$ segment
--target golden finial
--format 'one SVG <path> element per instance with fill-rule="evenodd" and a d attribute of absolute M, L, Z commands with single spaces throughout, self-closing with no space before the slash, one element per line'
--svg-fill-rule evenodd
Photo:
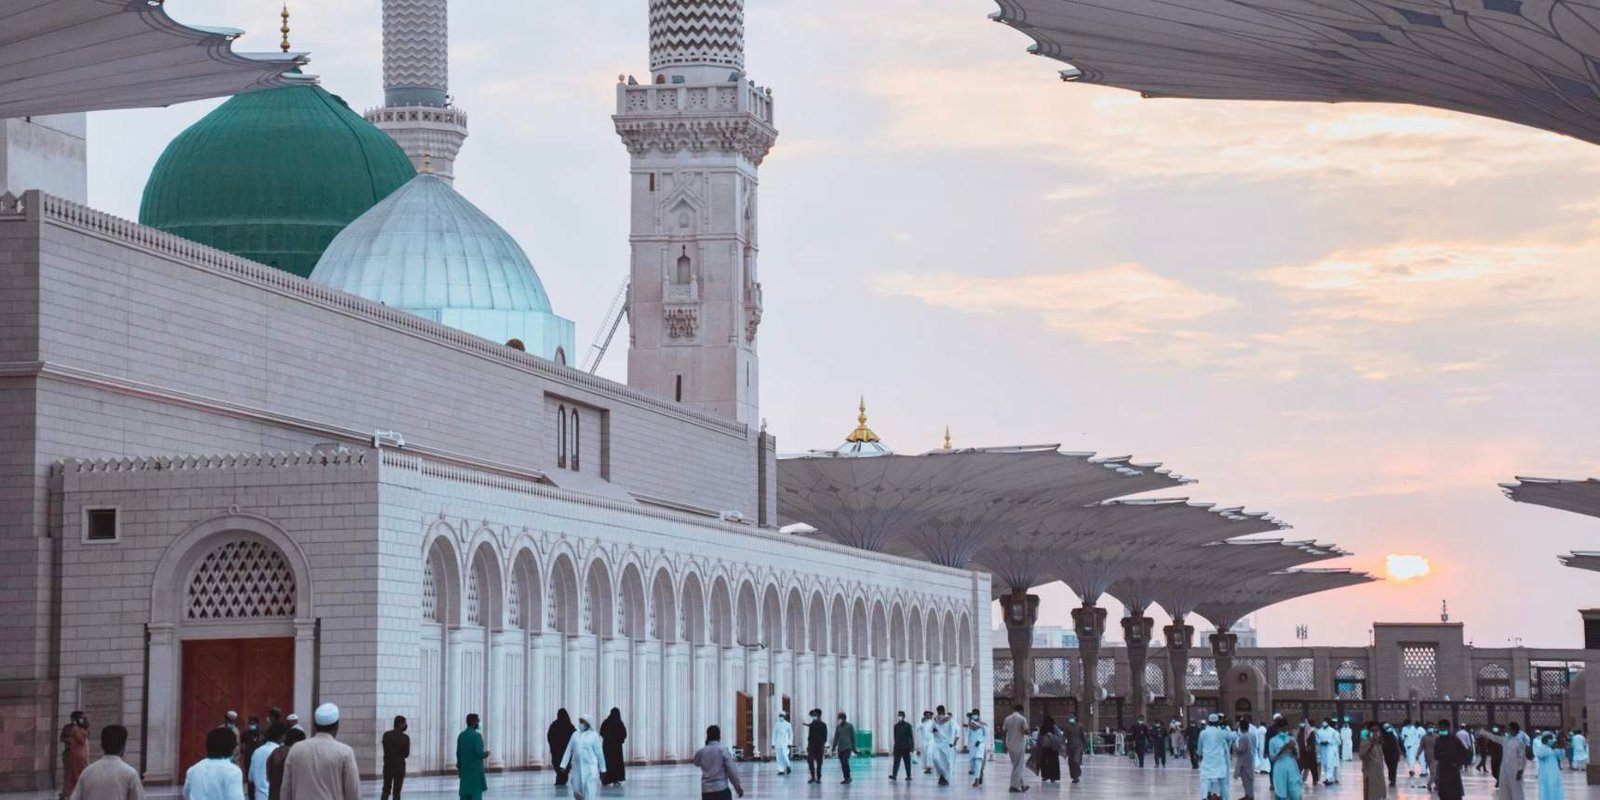
<path fill-rule="evenodd" d="M 860 403 L 857 428 L 847 437 L 846 441 L 854 443 L 861 442 L 879 442 L 880 438 L 867 425 L 867 418 L 863 396 Z"/>
<path fill-rule="evenodd" d="M 280 48 L 282 52 L 287 53 L 290 51 L 291 47 L 289 36 L 290 31 L 289 22 L 290 13 L 285 2 L 280 15 L 282 20 L 282 24 L 280 30 L 282 37 Z"/>
<path fill-rule="evenodd" d="M 946 426 L 944 437 L 943 450 L 951 450 L 952 446 L 951 431 L 949 426 Z"/>

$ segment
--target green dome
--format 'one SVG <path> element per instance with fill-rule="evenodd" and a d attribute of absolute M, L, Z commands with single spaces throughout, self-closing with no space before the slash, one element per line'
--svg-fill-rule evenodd
<path fill-rule="evenodd" d="M 159 158 L 144 189 L 139 222 L 301 276 L 308 276 L 331 240 L 347 225 L 416 174 L 404 151 L 386 134 L 351 110 L 343 100 L 316 85 L 282 87 L 235 96 L 177 136 Z"/>

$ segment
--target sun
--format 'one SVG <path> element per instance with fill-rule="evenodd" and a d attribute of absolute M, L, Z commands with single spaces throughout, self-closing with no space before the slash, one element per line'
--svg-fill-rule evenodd
<path fill-rule="evenodd" d="M 1423 556 L 1412 554 L 1389 554 L 1386 558 L 1386 573 L 1389 578 L 1398 581 L 1407 581 L 1427 576 L 1431 571 L 1430 560 Z"/>

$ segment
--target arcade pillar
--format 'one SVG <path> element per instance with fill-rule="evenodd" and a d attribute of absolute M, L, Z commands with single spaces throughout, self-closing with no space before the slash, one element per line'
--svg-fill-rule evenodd
<path fill-rule="evenodd" d="M 1193 626 L 1185 625 L 1180 617 L 1163 629 L 1167 644 L 1170 675 L 1169 687 L 1175 704 L 1180 709 L 1180 715 L 1186 725 L 1189 720 L 1189 694 L 1187 669 L 1194 630 Z"/>
<path fill-rule="evenodd" d="M 1031 715 L 1031 697 L 1033 686 L 1033 672 L 1031 655 L 1034 627 L 1037 620 L 1040 598 L 1036 595 L 1028 594 L 1026 589 L 1015 589 L 1000 598 L 1006 626 L 1014 673 L 1013 688 L 1013 699 L 1015 703 L 1023 706 L 1025 716 Z"/>
<path fill-rule="evenodd" d="M 1080 671 L 1082 677 L 1081 686 L 1079 716 L 1086 728 L 1092 732 L 1099 730 L 1098 704 L 1099 700 L 1098 670 L 1100 647 L 1104 633 L 1107 614 L 1106 610 L 1087 603 L 1071 612 L 1079 644 L 1082 667 Z"/>
<path fill-rule="evenodd" d="M 1153 627 L 1153 620 L 1141 614 L 1134 616 L 1124 617 L 1121 621 L 1126 644 L 1130 671 L 1129 681 L 1130 693 L 1133 697 L 1133 714 L 1136 719 L 1146 719 L 1148 712 L 1148 689 L 1146 679 L 1146 668 L 1151 631 Z"/>

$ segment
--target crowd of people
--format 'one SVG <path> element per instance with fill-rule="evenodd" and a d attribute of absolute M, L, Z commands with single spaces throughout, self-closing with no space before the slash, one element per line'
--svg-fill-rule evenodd
<path fill-rule="evenodd" d="M 1471 727 L 1442 720 L 1435 724 L 1352 723 L 1348 718 L 1292 723 L 1276 713 L 1264 726 L 1243 715 L 1229 722 L 1214 713 L 1204 722 L 1148 724 L 1141 718 L 1128 730 L 1091 737 L 1072 715 L 1059 725 L 1049 714 L 1033 729 L 1019 705 L 993 731 L 977 708 L 958 719 L 941 705 L 913 725 L 901 710 L 893 727 L 890 781 L 913 780 L 913 756 L 941 787 L 956 781 L 957 753 L 964 754 L 970 785 L 980 788 L 998 742 L 1010 759 L 1009 789 L 1024 793 L 1028 771 L 1046 783 L 1061 781 L 1063 758 L 1072 784 L 1083 778 L 1083 760 L 1099 740 L 1109 752 L 1158 769 L 1186 756 L 1198 774 L 1204 800 L 1231 800 L 1235 780 L 1244 800 L 1254 800 L 1262 775 L 1272 800 L 1300 800 L 1307 786 L 1342 784 L 1348 763 L 1357 763 L 1363 800 L 1386 798 L 1402 772 L 1445 800 L 1462 800 L 1464 774 L 1474 770 L 1494 778 L 1496 798 L 1523 800 L 1525 776 L 1533 764 L 1538 800 L 1562 799 L 1561 769 L 1584 770 L 1590 760 L 1587 738 L 1579 731 L 1525 733 L 1517 723 Z M 358 800 L 360 776 L 353 749 L 338 740 L 339 706 L 326 702 L 314 711 L 309 734 L 296 714 L 269 708 L 263 722 L 252 715 L 242 729 L 233 710 L 205 736 L 205 756 L 186 770 L 183 789 L 184 800 Z M 623 746 L 629 734 L 619 709 L 613 708 L 597 729 L 588 714 L 573 718 L 562 708 L 546 733 L 557 786 L 568 786 L 575 800 L 593 800 L 601 787 L 622 785 L 627 779 Z M 60 800 L 144 800 L 139 772 L 122 760 L 130 732 L 121 725 L 107 725 L 100 731 L 101 759 L 89 762 L 89 719 L 75 710 L 61 732 L 64 772 Z M 856 729 L 842 711 L 831 725 L 813 708 L 803 724 L 809 783 L 819 784 L 830 752 L 838 761 L 843 785 L 852 783 L 851 761 L 858 748 Z M 712 725 L 692 762 L 700 768 L 704 800 L 729 800 L 744 793 L 737 764 L 740 755 L 722 743 L 720 727 Z M 478 714 L 468 714 L 456 741 L 455 761 L 462 800 L 479 800 L 488 789 L 485 765 L 489 757 Z M 382 800 L 401 800 L 411 750 L 407 719 L 398 715 L 382 738 Z M 792 775 L 791 749 L 799 749 L 788 713 L 779 713 L 770 741 L 779 776 Z"/>

